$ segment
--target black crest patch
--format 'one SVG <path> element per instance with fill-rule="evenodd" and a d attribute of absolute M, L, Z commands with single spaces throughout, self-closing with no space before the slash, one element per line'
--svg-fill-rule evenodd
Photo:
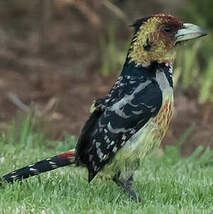
<path fill-rule="evenodd" d="M 136 21 L 130 26 L 134 28 L 136 34 L 137 31 L 138 32 L 139 29 L 141 25 L 147 21 L 150 17 L 144 17 L 146 18 L 141 18 L 136 20 Z"/>

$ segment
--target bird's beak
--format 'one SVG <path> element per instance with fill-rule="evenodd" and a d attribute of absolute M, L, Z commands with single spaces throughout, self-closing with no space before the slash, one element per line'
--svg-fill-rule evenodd
<path fill-rule="evenodd" d="M 188 23 L 184 23 L 186 24 L 183 24 L 183 28 L 177 31 L 176 35 L 175 36 L 175 42 L 176 44 L 180 42 L 189 40 L 197 38 L 204 36 L 208 35 L 207 34 L 206 31 L 205 31 L 200 27 L 196 25 Z"/>

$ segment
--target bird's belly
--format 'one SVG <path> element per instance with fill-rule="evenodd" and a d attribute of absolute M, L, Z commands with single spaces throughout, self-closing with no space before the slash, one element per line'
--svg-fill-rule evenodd
<path fill-rule="evenodd" d="M 153 150 L 154 147 L 159 146 L 168 128 L 171 118 L 173 110 L 173 98 L 172 95 L 169 99 L 164 97 L 162 106 L 159 112 L 156 117 L 150 119 L 145 126 L 144 126 L 134 135 L 129 139 L 123 147 L 118 151 L 116 155 L 113 159 L 111 163 L 104 168 L 103 172 L 105 175 L 112 176 L 118 171 L 124 172 L 125 176 L 129 176 L 138 168 L 140 160 L 142 160 L 149 152 Z"/>
<path fill-rule="evenodd" d="M 123 152 L 121 148 L 121 152 L 126 153 L 132 154 L 133 156 L 137 156 L 141 159 L 143 159 L 146 154 L 156 146 L 159 146 L 163 138 L 164 137 L 169 126 L 170 121 L 172 116 L 173 108 L 173 97 L 169 97 L 171 98 L 165 98 L 163 101 L 162 107 L 156 117 L 150 119 L 145 126 L 144 126 L 134 135 L 130 138 L 124 147 Z"/>

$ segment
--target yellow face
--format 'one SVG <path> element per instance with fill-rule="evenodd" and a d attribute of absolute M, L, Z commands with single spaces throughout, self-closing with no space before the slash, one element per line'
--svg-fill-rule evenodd
<path fill-rule="evenodd" d="M 130 62 L 134 61 L 138 67 L 140 65 L 147 67 L 153 62 L 157 61 L 156 62 L 160 63 L 164 62 L 169 64 L 173 62 L 175 55 L 175 35 L 177 31 L 183 27 L 183 22 L 176 18 L 172 16 L 163 14 L 159 14 L 150 17 L 139 27 L 131 44 L 129 55 Z"/>

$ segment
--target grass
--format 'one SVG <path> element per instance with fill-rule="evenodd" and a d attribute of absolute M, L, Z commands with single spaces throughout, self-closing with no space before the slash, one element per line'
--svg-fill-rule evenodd
<path fill-rule="evenodd" d="M 87 173 L 85 169 L 70 167 L 63 168 L 31 178 L 21 183 L 15 183 L 14 185 L 4 184 L 0 189 L 0 213 L 6 214 L 21 213 L 43 213 L 41 214 L 50 213 L 89 213 L 93 214 L 112 213 L 141 213 L 146 214 L 159 213 L 172 213 L 202 214 L 213 213 L 213 151 L 207 148 L 204 152 L 202 147 L 198 147 L 190 157 L 182 158 L 180 155 L 178 146 L 167 146 L 162 156 L 155 152 L 148 157 L 137 172 L 135 176 L 135 188 L 141 195 L 143 199 L 143 203 L 137 203 L 128 199 L 128 198 L 113 182 L 96 179 L 89 185 L 87 181 Z M 33 162 L 65 151 L 73 147 L 76 139 L 71 136 L 67 135 L 65 142 L 50 142 L 44 139 L 43 135 L 35 131 L 33 126 L 28 117 L 19 129 L 14 123 L 8 135 L 2 135 L 0 139 L 0 171 L 1 175 L 9 172 L 17 168 Z M 51 146 L 54 149 L 47 149 Z"/>

